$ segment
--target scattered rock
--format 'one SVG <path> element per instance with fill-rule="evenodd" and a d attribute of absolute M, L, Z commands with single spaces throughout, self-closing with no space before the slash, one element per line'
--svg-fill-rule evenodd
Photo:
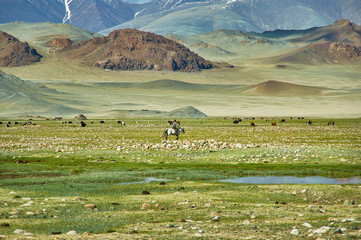
<path fill-rule="evenodd" d="M 76 231 L 72 230 L 66 233 L 68 235 L 77 235 L 78 233 Z"/>
<path fill-rule="evenodd" d="M 298 229 L 295 228 L 291 230 L 290 234 L 293 235 L 299 235 L 300 233 Z"/>
<path fill-rule="evenodd" d="M 342 232 L 341 228 L 336 229 L 334 232 L 333 230 L 333 234 L 342 234 Z"/>
<path fill-rule="evenodd" d="M 142 203 L 141 210 L 144 210 L 151 209 L 151 205 L 147 203 L 144 203 L 143 205 Z"/>
<path fill-rule="evenodd" d="M 85 205 L 84 206 L 84 207 L 94 209 L 96 208 L 96 205 L 94 204 L 87 204 Z"/>
<path fill-rule="evenodd" d="M 305 222 L 307 223 L 301 224 L 304 226 L 308 228 L 312 228 L 313 226 L 309 223 Z"/>
<path fill-rule="evenodd" d="M 206 203 L 206 205 L 205 203 L 203 207 L 205 208 L 209 208 L 213 206 L 213 203 Z"/>
<path fill-rule="evenodd" d="M 332 230 L 332 227 L 326 226 L 322 226 L 322 227 L 315 230 L 314 231 L 313 233 L 318 234 L 322 234 L 327 233 L 331 228 Z"/>

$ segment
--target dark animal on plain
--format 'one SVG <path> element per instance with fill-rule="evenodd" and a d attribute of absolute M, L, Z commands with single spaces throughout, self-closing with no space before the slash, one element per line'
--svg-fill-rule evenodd
<path fill-rule="evenodd" d="M 105 122 L 104 121 L 100 121 L 100 124 L 105 124 Z"/>
<path fill-rule="evenodd" d="M 91 122 L 92 125 L 94 122 Z"/>
<path fill-rule="evenodd" d="M 309 120 L 305 122 L 309 125 L 312 125 L 312 121 L 310 120 Z"/>
<path fill-rule="evenodd" d="M 123 125 L 121 126 L 125 126 L 125 123 L 122 121 L 117 121 L 117 123 Z"/>
<path fill-rule="evenodd" d="M 334 127 L 335 123 L 334 121 L 330 121 L 329 120 L 328 125 L 333 125 Z"/>
<path fill-rule="evenodd" d="M 251 122 L 250 125 L 251 127 L 255 127 L 256 126 L 254 122 Z"/>
<path fill-rule="evenodd" d="M 18 122 L 14 122 L 15 125 L 18 125 L 20 123 Z"/>
<path fill-rule="evenodd" d="M 234 120 L 233 123 L 234 124 L 238 124 L 240 122 L 238 120 Z"/>
<path fill-rule="evenodd" d="M 4 124 L 1 122 L 0 120 L 0 124 Z"/>
<path fill-rule="evenodd" d="M 72 124 L 72 121 L 68 121 L 68 124 Z"/>
<path fill-rule="evenodd" d="M 80 122 L 81 126 L 81 127 L 85 127 L 86 125 L 86 123 L 82 121 Z"/>
<path fill-rule="evenodd" d="M 273 126 L 277 126 L 277 123 L 276 122 L 272 122 L 271 125 Z"/>
<path fill-rule="evenodd" d="M 286 120 L 284 119 L 282 119 L 281 122 L 282 123 L 286 122 Z"/>
<path fill-rule="evenodd" d="M 6 123 L 10 125 L 12 123 L 9 121 Z"/>
<path fill-rule="evenodd" d="M 7 123 L 6 122 L 5 127 L 9 127 L 9 124 Z"/>
<path fill-rule="evenodd" d="M 252 119 L 253 120 L 255 120 L 254 116 Z"/>

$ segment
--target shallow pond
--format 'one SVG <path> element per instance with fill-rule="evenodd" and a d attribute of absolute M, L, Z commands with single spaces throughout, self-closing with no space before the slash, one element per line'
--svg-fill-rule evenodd
<path fill-rule="evenodd" d="M 171 181 L 173 181 L 169 179 L 165 179 L 157 178 L 150 177 L 148 178 L 147 178 L 143 181 L 128 182 L 120 183 L 118 184 L 121 185 L 136 184 L 148 183 L 156 181 L 162 182 Z"/>
<path fill-rule="evenodd" d="M 341 178 L 329 178 L 317 176 L 307 177 L 282 176 L 252 176 L 250 177 L 236 177 L 238 178 L 219 180 L 222 182 L 238 183 L 253 184 L 361 184 L 361 177 Z"/>

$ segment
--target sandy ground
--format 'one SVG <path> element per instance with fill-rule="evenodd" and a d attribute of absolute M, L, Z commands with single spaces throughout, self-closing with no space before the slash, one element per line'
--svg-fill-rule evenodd
<path fill-rule="evenodd" d="M 43 84 L 50 88 L 54 88 L 65 93 L 56 97 L 57 103 L 83 111 L 92 117 L 114 117 L 119 114 L 118 110 L 151 110 L 168 111 L 187 106 L 193 106 L 209 116 L 278 116 L 349 117 L 353 118 L 361 116 L 361 109 L 359 105 L 361 101 L 361 68 L 357 65 L 323 65 L 319 66 L 293 65 L 283 70 L 275 68 L 275 66 L 254 61 L 239 63 L 232 69 L 218 69 L 205 71 L 198 73 L 183 73 L 162 71 L 122 72 L 112 71 L 108 72 L 100 69 L 79 66 L 73 63 L 62 61 L 54 58 L 50 58 L 39 64 L 15 68 L 1 68 L 5 72 L 15 75 L 23 79 Z M 242 90 L 269 80 L 274 80 L 307 86 L 324 88 L 321 95 L 308 95 L 306 91 L 304 95 L 274 96 L 269 94 L 265 95 L 261 92 L 253 94 L 247 94 Z M 187 89 L 148 89 L 132 87 L 125 87 L 116 83 L 152 82 L 161 79 L 167 79 L 189 83 L 203 84 L 201 88 L 196 91 Z M 27 105 L 23 110 L 14 111 L 9 104 L 0 102 L 2 110 L 0 117 L 25 113 L 31 114 Z M 50 116 L 66 114 L 58 110 L 54 112 L 44 106 L 31 106 L 33 110 L 40 114 Z M 218 86 L 212 89 L 206 88 L 210 84 Z M 109 85 L 101 86 L 93 83 L 105 83 Z M 36 111 L 38 107 L 41 111 Z"/>

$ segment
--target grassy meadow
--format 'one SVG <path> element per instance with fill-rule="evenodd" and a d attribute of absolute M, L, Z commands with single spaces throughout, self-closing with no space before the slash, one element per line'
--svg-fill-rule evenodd
<path fill-rule="evenodd" d="M 279 118 L 268 118 L 244 119 L 240 124 L 232 124 L 232 118 L 179 119 L 186 132 L 177 142 L 172 135 L 167 142 L 161 134 L 168 125 L 167 120 L 159 118 L 125 118 L 125 127 L 117 123 L 118 119 L 107 119 L 103 125 L 97 120 L 86 120 L 87 127 L 82 128 L 77 120 L 71 119 L 59 121 L 36 119 L 32 121 L 33 125 L 21 125 L 28 120 L 17 119 L 21 124 L 15 125 L 12 119 L 9 127 L 0 124 L 0 238 L 73 239 L 275 239 L 359 239 L 361 235 L 361 184 L 326 185 L 322 184 L 273 184 L 269 185 L 232 183 L 219 181 L 244 176 L 318 176 L 336 178 L 356 177 L 361 175 L 361 119 L 312 119 L 313 123 L 310 127 L 305 123 L 307 119 L 287 118 L 283 124 Z M 335 121 L 335 126 L 327 126 L 329 120 Z M 254 122 L 257 127 L 251 127 L 249 122 Z M 273 121 L 278 126 L 270 126 Z M 71 120 L 72 124 L 62 123 Z"/>

